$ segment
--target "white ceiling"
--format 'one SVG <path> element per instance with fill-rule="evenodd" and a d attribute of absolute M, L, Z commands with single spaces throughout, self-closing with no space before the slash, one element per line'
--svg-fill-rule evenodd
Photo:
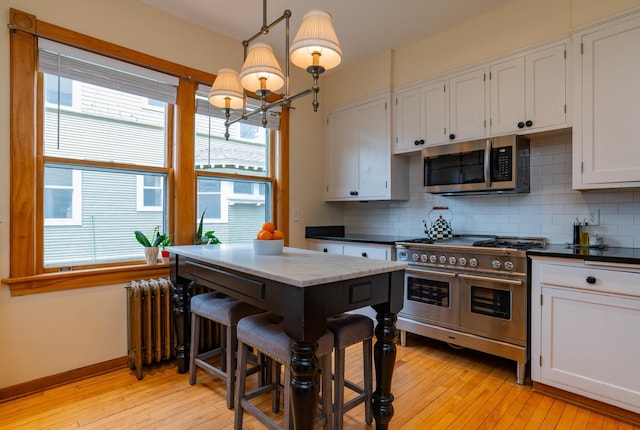
<path fill-rule="evenodd" d="M 343 49 L 343 60 L 341 67 L 352 64 L 385 51 L 401 47 L 422 38 L 458 24 L 514 0 L 304 0 L 269 0 L 267 4 L 267 25 L 282 15 L 285 9 L 291 10 L 291 41 L 293 39 L 305 12 L 311 9 L 322 9 L 332 14 L 336 31 Z M 263 0 L 138 0 L 144 3 L 238 41 L 246 40 L 258 32 L 263 24 Z M 277 56 L 284 56 L 284 23 L 277 26 L 265 40 L 273 45 Z"/>

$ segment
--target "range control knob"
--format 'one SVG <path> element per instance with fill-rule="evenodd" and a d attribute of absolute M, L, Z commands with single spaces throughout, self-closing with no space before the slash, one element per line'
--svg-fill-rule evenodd
<path fill-rule="evenodd" d="M 458 260 L 459 265 L 464 266 L 467 264 L 467 259 L 464 257 L 460 257 Z"/>
<path fill-rule="evenodd" d="M 422 254 L 420 257 L 421 262 L 427 262 L 428 258 L 427 254 Z"/>
<path fill-rule="evenodd" d="M 453 256 L 449 257 L 448 261 L 450 265 L 455 265 L 457 261 L 457 258 Z"/>
<path fill-rule="evenodd" d="M 500 268 L 502 265 L 500 261 L 498 260 L 493 260 L 491 264 L 494 269 L 500 269 Z"/>
<path fill-rule="evenodd" d="M 476 267 L 478 266 L 478 262 L 476 258 L 471 258 L 469 261 L 470 268 L 471 267 Z"/>
<path fill-rule="evenodd" d="M 431 255 L 429 258 L 429 262 L 433 264 L 435 264 L 437 261 L 437 256 L 435 255 Z"/>
<path fill-rule="evenodd" d="M 447 257 L 443 255 L 439 257 L 439 263 L 442 264 L 446 264 L 447 260 Z"/>
<path fill-rule="evenodd" d="M 513 262 L 509 261 L 505 261 L 504 263 L 504 267 L 505 269 L 510 271 L 513 270 L 514 266 Z"/>
<path fill-rule="evenodd" d="M 413 256 L 412 257 L 413 261 L 417 261 L 416 262 L 418 261 L 420 257 L 419 254 L 415 253 L 411 255 Z"/>

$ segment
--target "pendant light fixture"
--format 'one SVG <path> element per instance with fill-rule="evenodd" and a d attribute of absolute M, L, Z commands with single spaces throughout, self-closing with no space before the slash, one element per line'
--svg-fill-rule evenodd
<path fill-rule="evenodd" d="M 209 94 L 209 101 L 212 105 L 223 109 L 225 113 L 225 140 L 229 138 L 229 125 L 262 112 L 262 125 L 267 126 L 267 110 L 277 107 L 309 94 L 313 95 L 312 105 L 315 112 L 318 107 L 317 94 L 319 90 L 318 79 L 320 74 L 339 65 L 342 58 L 342 51 L 332 23 L 332 18 L 329 13 L 319 10 L 311 10 L 304 15 L 301 25 L 289 49 L 289 22 L 291 15 L 290 10 L 285 10 L 282 16 L 267 26 L 267 0 L 263 0 L 263 25 L 261 30 L 249 39 L 242 42 L 244 47 L 244 62 L 240 73 L 228 68 L 220 69 Z M 266 34 L 284 19 L 286 27 L 285 34 L 285 49 L 289 55 L 286 60 L 284 74 L 281 69 L 271 46 L 262 42 L 251 43 L 259 37 Z M 312 87 L 294 95 L 289 95 L 289 62 L 306 70 L 312 75 Z M 261 109 L 248 112 L 246 92 L 253 92 L 261 98 Z M 286 91 L 282 98 L 269 104 L 266 97 L 280 89 L 284 86 Z M 242 108 L 242 114 L 231 120 L 231 112 Z"/>

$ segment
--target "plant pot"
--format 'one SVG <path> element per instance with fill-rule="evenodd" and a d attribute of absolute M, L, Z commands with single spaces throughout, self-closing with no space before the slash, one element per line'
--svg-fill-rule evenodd
<path fill-rule="evenodd" d="M 158 260 L 159 247 L 145 247 L 145 256 L 147 264 L 157 264 Z"/>
<path fill-rule="evenodd" d="M 163 249 L 162 251 L 161 249 L 161 254 L 163 263 L 169 263 L 170 261 L 170 255 L 169 251 L 167 251 Z"/>

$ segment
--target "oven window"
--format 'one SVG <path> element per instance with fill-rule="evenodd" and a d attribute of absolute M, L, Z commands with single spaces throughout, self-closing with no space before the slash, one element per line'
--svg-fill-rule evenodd
<path fill-rule="evenodd" d="M 470 311 L 473 313 L 510 320 L 511 318 L 511 292 L 509 291 L 471 286 L 471 307 Z"/>
<path fill-rule="evenodd" d="M 412 277 L 407 277 L 407 299 L 413 301 L 446 308 L 450 307 L 450 283 L 441 281 Z"/>

